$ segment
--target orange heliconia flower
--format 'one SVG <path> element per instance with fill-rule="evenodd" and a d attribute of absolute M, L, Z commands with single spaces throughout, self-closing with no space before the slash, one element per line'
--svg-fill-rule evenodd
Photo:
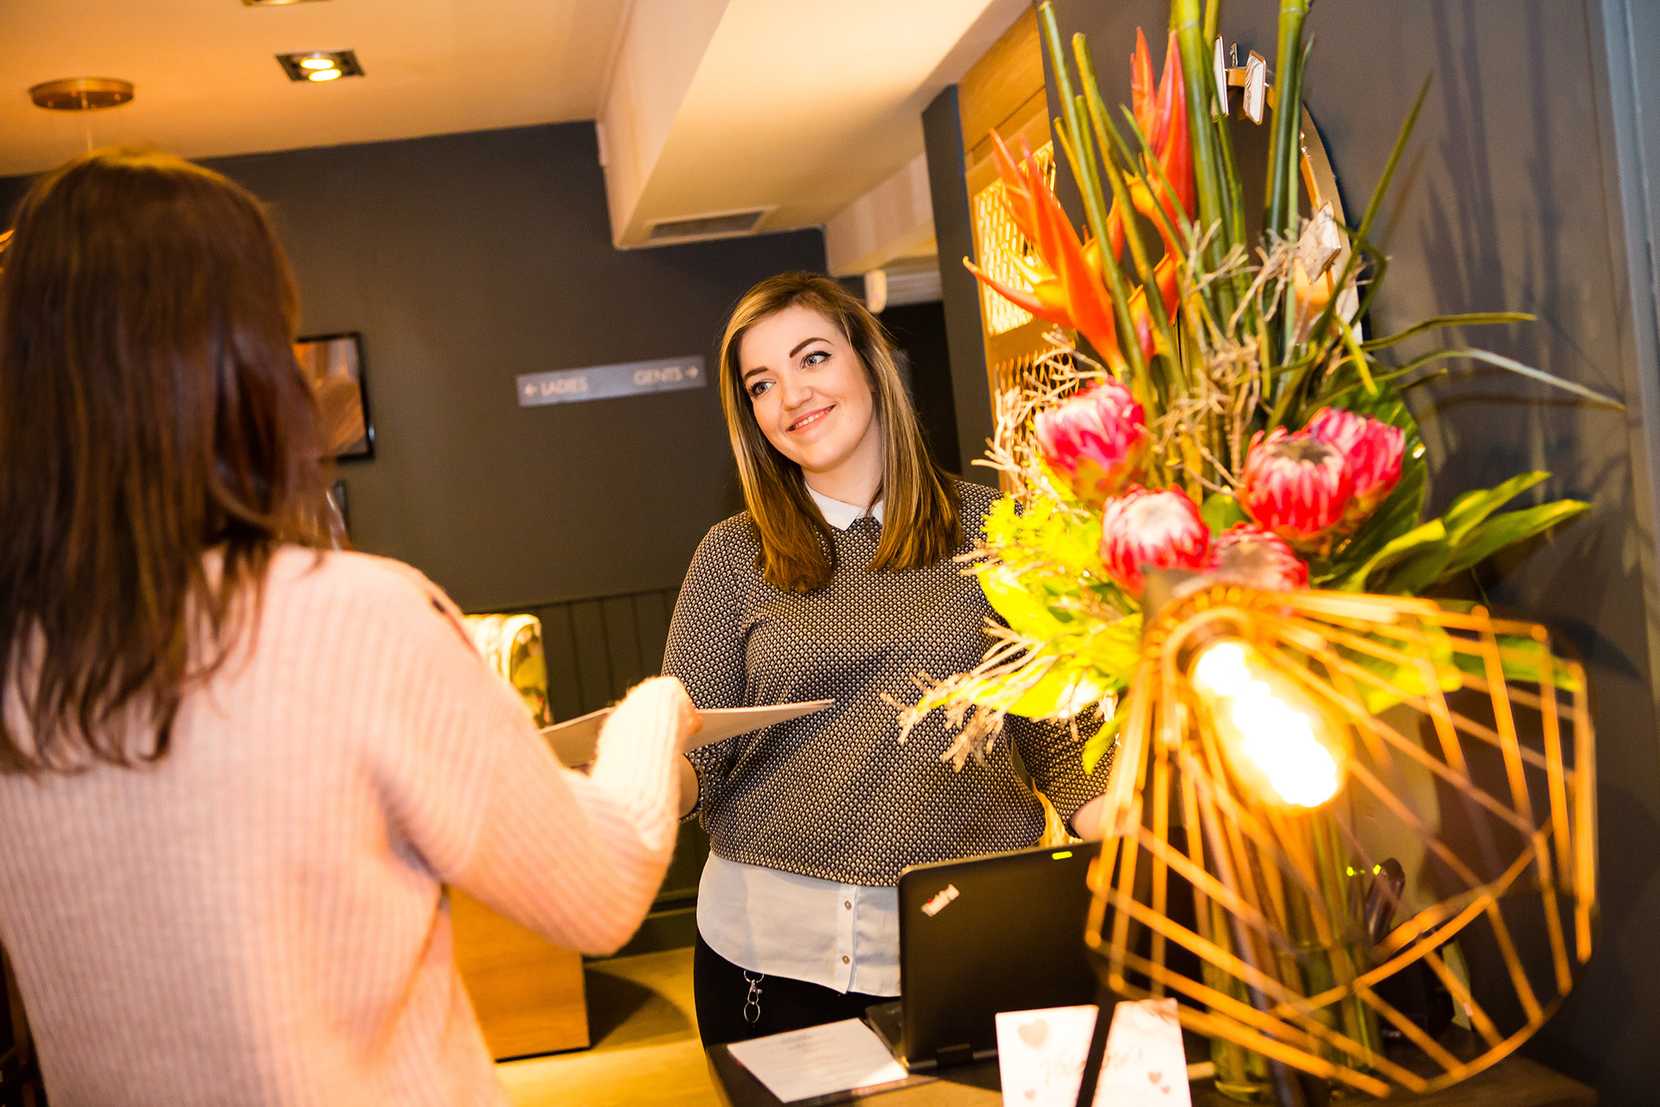
<path fill-rule="evenodd" d="M 1016 261 L 1031 291 L 1013 288 L 994 278 L 966 258 L 963 263 L 981 282 L 1035 317 L 1076 330 L 1083 335 L 1116 373 L 1126 368 L 1111 298 L 1102 276 L 1101 246 L 1095 239 L 1081 240 L 1027 146 L 1022 142 L 1018 161 L 994 130 L 994 156 L 1004 188 L 1003 203 L 1013 223 L 1033 249 L 1033 257 Z M 1150 57 L 1144 36 L 1138 31 L 1136 52 L 1132 56 L 1132 110 L 1170 189 L 1148 181 L 1150 166 L 1125 178 L 1134 209 L 1153 220 L 1156 193 L 1170 222 L 1178 228 L 1194 209 L 1194 184 L 1182 71 L 1172 37 L 1159 87 L 1154 92 Z M 1181 249 L 1160 226 L 1165 252 L 1153 271 L 1156 290 L 1167 315 L 1173 319 L 1177 308 L 1177 261 Z M 1145 287 L 1132 286 L 1128 308 L 1142 355 L 1151 357 L 1155 341 Z M 1123 216 L 1115 203 L 1108 216 L 1108 236 L 1115 260 L 1123 257 L 1124 235 Z"/>

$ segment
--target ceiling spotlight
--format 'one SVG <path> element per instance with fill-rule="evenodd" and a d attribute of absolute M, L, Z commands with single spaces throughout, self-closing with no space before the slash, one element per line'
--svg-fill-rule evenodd
<path fill-rule="evenodd" d="M 290 79 L 294 81 L 329 81 L 344 77 L 363 76 L 364 71 L 353 50 L 334 50 L 330 51 L 313 50 L 276 55 L 277 60 Z"/>

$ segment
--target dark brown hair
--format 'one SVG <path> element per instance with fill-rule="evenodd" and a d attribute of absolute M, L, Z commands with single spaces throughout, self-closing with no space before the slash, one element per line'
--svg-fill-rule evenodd
<path fill-rule="evenodd" d="M 0 260 L 0 703 L 0 773 L 82 768 L 96 760 L 125 765 L 162 758 L 183 693 L 222 665 L 244 623 L 256 615 L 265 571 L 280 542 L 313 540 L 323 485 L 314 401 L 292 354 L 297 301 L 286 260 L 258 200 L 222 176 L 168 155 L 127 149 L 92 152 L 37 180 L 17 209 L 12 240 Z M 118 721 L 144 720 L 150 736 L 129 749 Z"/>
<path fill-rule="evenodd" d="M 931 458 L 900 375 L 893 340 L 863 304 L 836 281 L 818 274 L 791 271 L 759 282 L 742 297 L 727 322 L 719 353 L 720 396 L 746 504 L 762 540 L 761 570 L 766 580 L 782 589 L 806 593 L 826 585 L 833 571 L 827 525 L 808 493 L 802 471 L 767 441 L 757 422 L 743 384 L 739 360 L 742 337 L 756 323 L 795 304 L 811 309 L 839 328 L 862 363 L 874 393 L 874 412 L 882 430 L 884 523 L 882 537 L 869 567 L 873 570 L 922 568 L 952 554 L 959 541 L 959 506 L 954 482 Z"/>

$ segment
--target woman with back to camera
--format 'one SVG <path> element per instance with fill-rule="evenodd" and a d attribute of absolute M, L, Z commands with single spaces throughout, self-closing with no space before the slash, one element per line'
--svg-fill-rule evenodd
<path fill-rule="evenodd" d="M 1035 845 L 1045 825 L 1041 804 L 1017 774 L 1008 742 L 998 744 L 988 763 L 957 772 L 940 758 L 953 738 L 936 711 L 900 745 L 894 700 L 913 702 L 919 672 L 941 675 L 969 669 L 980 659 L 988 607 L 977 581 L 954 560 L 973 546 L 996 491 L 945 475 L 931 460 L 897 370 L 893 345 L 877 320 L 839 284 L 821 275 L 789 272 L 761 282 L 742 298 L 727 323 L 719 357 L 719 392 L 748 510 L 711 528 L 694 555 L 671 624 L 663 672 L 680 677 L 700 709 L 834 698 L 831 709 L 691 752 L 682 771 L 682 808 L 699 810 L 713 847 L 699 887 L 694 989 L 700 1030 L 706 1045 L 861 1015 L 868 1005 L 899 993 L 897 877 L 910 864 Z M 1107 773 L 1083 774 L 1080 745 L 1067 726 L 1009 718 L 1008 733 L 1033 777 L 1075 831 L 1093 835 Z"/>
<path fill-rule="evenodd" d="M 515 695 L 471 650 L 452 605 L 416 571 L 389 560 L 309 548 L 324 488 L 313 402 L 291 353 L 296 306 L 285 260 L 258 202 L 225 178 L 166 155 L 111 150 L 88 155 L 39 180 L 19 205 L 12 244 L 0 261 L 0 867 L 0 941 L 12 958 L 53 1107 L 162 1104 L 469 1104 L 506 1102 L 454 963 L 444 884 L 450 882 L 558 942 L 595 953 L 617 948 L 643 917 L 673 849 L 677 754 L 697 720 L 677 682 L 659 678 L 633 690 L 607 724 L 590 777 L 557 765 Z"/>

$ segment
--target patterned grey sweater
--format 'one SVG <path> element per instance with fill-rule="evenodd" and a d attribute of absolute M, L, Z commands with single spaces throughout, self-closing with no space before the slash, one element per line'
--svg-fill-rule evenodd
<path fill-rule="evenodd" d="M 1033 845 L 1044 827 L 1041 806 L 1018 775 L 1006 740 L 984 765 L 971 760 L 960 773 L 939 759 L 951 738 L 939 711 L 927 717 L 900 745 L 896 711 L 880 694 L 914 703 L 916 674 L 946 675 L 974 667 L 986 643 L 982 625 L 992 613 L 976 580 L 950 559 L 916 570 L 872 572 L 866 568 L 880 540 L 880 523 L 868 516 L 834 535 L 836 570 L 827 587 L 803 596 L 768 585 L 757 568 L 759 532 L 745 512 L 713 526 L 695 552 L 673 615 L 662 671 L 681 678 L 699 708 L 721 708 L 829 698 L 837 703 L 825 711 L 714 744 L 690 754 L 699 779 L 699 812 L 715 852 L 728 859 L 840 882 L 892 886 L 906 865 Z M 1066 819 L 1106 787 L 1105 764 L 1087 776 L 1080 765 L 1081 744 L 1066 725 L 1011 718 L 1006 731 L 1037 784 Z M 970 548 L 997 493 L 988 487 L 958 481 L 964 540 L 958 553 Z"/>

